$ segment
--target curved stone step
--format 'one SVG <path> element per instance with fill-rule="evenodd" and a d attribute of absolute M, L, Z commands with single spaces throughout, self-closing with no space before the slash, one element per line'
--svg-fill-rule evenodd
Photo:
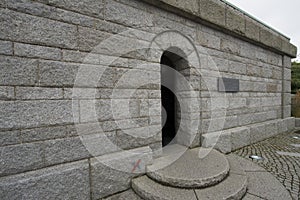
<path fill-rule="evenodd" d="M 146 200 L 183 200 L 181 199 L 190 200 L 199 200 L 197 199 L 206 200 L 229 200 L 241 199 L 245 195 L 247 186 L 247 177 L 243 175 L 234 174 L 230 174 L 224 181 L 214 186 L 208 188 L 198 189 L 189 189 L 177 188 L 169 186 L 161 185 L 163 184 L 158 183 L 146 176 L 143 176 L 132 180 L 132 187 L 135 192 L 141 197 Z"/>
<path fill-rule="evenodd" d="M 147 175 L 151 178 L 165 185 L 169 185 L 174 187 L 187 188 L 201 188 L 211 186 L 216 184 L 220 182 L 225 179 L 229 172 L 229 163 L 226 157 L 222 154 L 217 151 L 212 149 L 206 150 L 210 152 L 203 158 L 199 158 L 199 152 L 200 148 L 194 148 L 186 151 L 181 157 L 176 160 L 171 164 L 161 169 L 161 165 L 165 165 L 168 158 L 160 158 L 154 161 L 154 164 L 147 167 Z"/>

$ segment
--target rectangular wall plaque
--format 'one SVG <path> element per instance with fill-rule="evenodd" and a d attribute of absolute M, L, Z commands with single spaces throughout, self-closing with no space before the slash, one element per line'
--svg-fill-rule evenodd
<path fill-rule="evenodd" d="M 218 78 L 218 91 L 221 92 L 239 92 L 239 79 L 227 78 Z"/>

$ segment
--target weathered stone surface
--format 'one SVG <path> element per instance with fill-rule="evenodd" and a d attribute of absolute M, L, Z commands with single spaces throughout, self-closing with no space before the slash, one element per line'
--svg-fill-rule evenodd
<path fill-rule="evenodd" d="M 227 157 L 230 164 L 230 167 L 231 171 L 229 172 L 236 174 L 240 174 L 244 175 L 246 171 L 247 172 L 266 172 L 266 170 L 254 163 L 249 160 L 243 158 L 234 154 L 230 154 L 225 157 Z M 242 168 L 242 172 L 241 170 Z"/>
<path fill-rule="evenodd" d="M 66 126 L 54 126 L 50 127 L 45 127 L 30 129 L 25 129 L 20 131 L 20 141 L 23 142 L 31 142 L 47 140 L 60 138 L 69 136 L 68 135 L 68 130 Z"/>
<path fill-rule="evenodd" d="M 129 200 L 127 199 L 134 200 L 142 200 L 135 192 L 130 189 L 131 190 L 128 190 L 124 192 L 111 196 L 107 198 L 104 198 L 104 200 Z"/>
<path fill-rule="evenodd" d="M 41 44 L 52 46 L 71 48 L 77 48 L 77 31 L 76 26 L 47 19 L 20 13 L 10 10 L 0 9 L 0 20 L 4 22 L 0 28 L 0 39 L 7 39 L 16 41 L 32 43 Z"/>
<path fill-rule="evenodd" d="M 258 197 L 254 195 L 252 195 L 248 193 L 243 197 L 243 200 L 263 200 L 263 198 Z"/>
<path fill-rule="evenodd" d="M 80 138 L 78 137 L 74 137 L 76 138 L 72 138 L 62 139 L 52 140 L 45 142 L 45 161 L 46 165 L 52 165 L 60 163 L 69 162 L 86 158 L 88 158 L 90 155 L 87 149 Z"/>
<path fill-rule="evenodd" d="M 280 37 L 271 32 L 271 30 L 264 27 L 263 26 L 260 30 L 260 41 L 265 44 L 267 44 L 267 45 L 277 49 L 281 49 L 282 45 L 282 41 L 278 38 Z"/>
<path fill-rule="evenodd" d="M 0 41 L 0 54 L 8 55 L 12 55 L 13 53 L 13 47 L 12 42 L 8 41 Z"/>
<path fill-rule="evenodd" d="M 200 14 L 201 18 L 205 19 L 211 22 L 224 27 L 225 25 L 225 20 L 226 18 L 225 13 L 226 8 L 225 4 L 224 4 L 219 1 L 212 1 L 200 0 L 199 4 L 200 8 Z"/>
<path fill-rule="evenodd" d="M 39 85 L 44 86 L 74 86 L 74 83 L 77 87 L 82 86 L 89 86 L 95 87 L 98 85 L 98 81 L 104 81 L 99 83 L 105 84 L 105 79 L 101 78 L 106 74 L 102 72 L 104 72 L 106 68 L 101 65 L 92 65 L 82 64 L 82 65 L 74 63 L 68 63 L 52 61 L 41 61 L 39 65 L 40 69 L 40 76 Z"/>
<path fill-rule="evenodd" d="M 14 46 L 14 54 L 18 56 L 35 58 L 39 58 L 55 60 L 60 60 L 61 58 L 61 50 L 58 48 L 54 48 L 42 46 L 25 44 L 19 43 L 15 43 Z"/>
<path fill-rule="evenodd" d="M 215 184 L 222 181 L 227 175 L 229 171 L 229 164 L 225 156 L 214 150 L 207 149 L 207 150 L 196 148 L 191 150 L 187 150 L 179 159 L 167 166 L 161 169 L 164 164 L 165 160 L 166 159 L 160 158 L 154 161 L 154 164 L 147 167 L 147 175 L 153 179 L 163 184 L 170 185 L 174 187 L 189 188 L 194 188 L 207 187 Z M 203 158 L 199 158 L 199 151 L 207 151 L 207 155 Z M 186 163 L 189 163 L 190 167 L 186 167 Z"/>
<path fill-rule="evenodd" d="M 1 165 L 0 170 L 0 175 L 3 176 L 11 174 L 14 174 L 30 170 L 33 170 L 44 166 L 43 159 L 43 144 L 41 143 L 33 143 L 31 144 L 24 144 L 16 145 L 1 147 L 0 149 L 1 153 L 0 164 Z"/>
<path fill-rule="evenodd" d="M 264 199 L 280 200 L 285 199 L 290 200 L 292 199 L 290 195 L 283 185 L 280 184 L 276 178 L 269 173 L 265 172 L 247 172 L 247 175 L 249 179 L 248 184 L 248 193 L 258 196 Z"/>
<path fill-rule="evenodd" d="M 20 131 L 18 130 L 14 130 L 16 131 L 0 131 L 0 147 L 7 145 L 10 145 L 20 143 L 21 139 L 19 138 L 20 136 Z"/>
<path fill-rule="evenodd" d="M 155 126 L 150 126 L 135 128 L 124 130 L 118 130 L 117 133 L 116 140 L 118 147 L 122 148 L 123 149 L 127 149 L 139 147 L 147 145 L 161 141 L 161 125 L 157 125 Z"/>
<path fill-rule="evenodd" d="M 184 199 L 193 200 L 197 200 L 197 198 L 193 190 L 181 189 L 162 185 L 155 182 L 146 176 L 143 176 L 132 180 L 132 184 L 133 190 L 140 196 L 145 199 L 150 199 L 165 200 L 169 199 L 178 200 Z"/>
<path fill-rule="evenodd" d="M 1 129 L 18 128 L 25 127 L 25 128 L 41 126 L 42 125 L 54 125 L 58 124 L 71 123 L 74 121 L 72 107 L 72 101 L 56 100 L 42 100 L 40 101 L 28 101 L 10 102 L 8 101 L 0 102 L 1 113 L 0 121 Z"/>
<path fill-rule="evenodd" d="M 37 67 L 38 63 L 36 60 L 21 58 L 17 58 L 2 56 L 0 56 L 0 84 L 3 85 L 34 85 L 36 80 Z"/>
<path fill-rule="evenodd" d="M 101 42 L 110 37 L 111 35 L 105 32 L 99 31 L 94 29 L 83 27 L 79 27 L 78 32 L 79 36 L 78 45 L 79 46 L 79 50 L 87 51 L 91 51 L 96 47 L 99 45 L 101 45 Z"/>
<path fill-rule="evenodd" d="M 223 182 L 215 186 L 207 188 L 196 190 L 195 191 L 196 195 L 200 198 L 207 199 L 240 199 L 243 197 L 246 192 L 247 188 L 247 177 L 244 175 L 230 174 Z"/>
<path fill-rule="evenodd" d="M 237 128 L 229 130 L 231 131 L 231 135 L 232 151 L 248 145 L 251 143 L 250 138 L 250 129 L 247 127 L 240 127 L 242 128 Z"/>
<path fill-rule="evenodd" d="M 36 87 L 16 87 L 16 99 L 27 100 L 33 100 L 52 99 L 62 99 L 63 97 L 63 90 L 59 88 L 54 88 Z"/>
<path fill-rule="evenodd" d="M 223 153 L 227 153 L 231 152 L 232 149 L 231 144 L 231 136 L 230 132 L 224 131 L 217 131 L 219 132 L 207 133 L 202 135 L 202 147 L 209 148 L 211 147 L 220 151 Z"/>
<path fill-rule="evenodd" d="M 226 8 L 226 26 L 228 29 L 243 35 L 244 33 L 245 35 L 245 19 L 244 14 L 238 11 L 234 8 L 230 7 L 232 6 L 227 5 Z"/>
<path fill-rule="evenodd" d="M 152 150 L 148 147 L 145 147 L 132 150 L 113 153 L 91 159 L 91 180 L 93 184 L 92 187 L 92 195 L 93 199 L 99 199 L 130 188 L 130 182 L 132 178 L 140 174 L 145 172 L 145 165 L 152 163 Z M 135 168 L 134 166 L 138 163 L 138 164 Z"/>
<path fill-rule="evenodd" d="M 112 0 L 108 0 L 106 3 L 105 12 L 105 18 L 106 20 L 110 20 L 118 23 L 138 28 L 146 29 L 153 26 L 153 15 L 143 10 L 130 7 Z"/>
<path fill-rule="evenodd" d="M 211 34 L 201 31 L 197 31 L 197 40 L 199 44 L 204 46 L 207 47 L 213 48 L 216 49 L 220 49 L 220 38 Z"/>
<path fill-rule="evenodd" d="M 300 118 L 295 118 L 295 127 L 299 128 L 300 126 Z"/>
<path fill-rule="evenodd" d="M 0 178 L 0 187 L 1 199 L 5 200 L 16 199 L 26 199 L 30 200 L 41 199 L 88 199 L 90 198 L 89 177 L 89 172 L 88 168 L 89 166 L 87 161 L 79 161 L 81 162 L 76 162 L 43 169 L 13 176 L 4 177 Z"/>
<path fill-rule="evenodd" d="M 240 44 L 235 41 L 227 39 L 221 39 L 221 50 L 235 54 L 240 54 Z"/>
<path fill-rule="evenodd" d="M 72 10 L 80 13 L 93 16 L 102 18 L 103 17 L 104 9 L 104 0 L 95 1 L 91 0 L 83 0 L 85 1 L 77 0 L 67 0 L 63 1 L 57 0 L 47 0 L 49 3 L 51 5 L 63 8 L 68 10 Z"/>
<path fill-rule="evenodd" d="M 0 86 L 0 100 L 9 100 L 14 99 L 14 87 L 2 86 Z"/>

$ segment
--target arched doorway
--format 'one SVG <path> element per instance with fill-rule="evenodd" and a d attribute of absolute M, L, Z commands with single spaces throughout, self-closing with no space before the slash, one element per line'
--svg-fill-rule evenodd
<path fill-rule="evenodd" d="M 178 62 L 183 58 L 174 53 L 169 51 L 165 51 L 162 56 L 160 64 L 167 67 L 161 67 L 161 90 L 162 112 L 162 145 L 165 146 L 169 144 L 170 142 L 175 143 L 174 139 L 178 130 L 180 123 L 180 106 L 178 101 L 176 91 L 177 93 L 177 84 L 176 73 L 178 70 Z M 171 68 L 174 70 L 167 70 Z"/>

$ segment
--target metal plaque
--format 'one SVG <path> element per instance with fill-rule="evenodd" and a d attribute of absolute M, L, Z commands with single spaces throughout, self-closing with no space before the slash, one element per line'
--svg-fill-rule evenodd
<path fill-rule="evenodd" d="M 218 91 L 221 92 L 239 92 L 239 79 L 227 78 L 218 78 Z"/>

